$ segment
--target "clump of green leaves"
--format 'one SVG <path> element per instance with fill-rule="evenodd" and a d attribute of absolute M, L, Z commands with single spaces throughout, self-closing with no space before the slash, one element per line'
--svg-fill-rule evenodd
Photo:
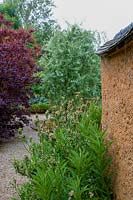
<path fill-rule="evenodd" d="M 50 105 L 47 103 L 39 103 L 37 104 L 32 104 L 29 109 L 30 112 L 33 113 L 41 113 L 39 114 L 44 113 L 49 109 L 50 109 Z"/>
<path fill-rule="evenodd" d="M 64 127 L 58 128 L 60 127 L 55 128 L 53 132 L 47 132 L 42 129 L 38 120 L 36 124 L 38 128 L 39 143 L 31 142 L 29 146 L 30 155 L 23 160 L 14 160 L 14 166 L 17 172 L 29 178 L 29 182 L 25 184 L 20 188 L 18 189 L 19 199 L 22 200 L 46 200 L 73 200 L 87 200 L 91 199 L 96 200 L 111 200 L 111 192 L 110 188 L 111 180 L 110 174 L 108 170 L 111 160 L 107 155 L 108 144 L 104 142 L 104 138 L 105 134 L 100 131 L 100 125 L 99 123 L 101 115 L 99 114 L 101 109 L 97 106 L 91 105 L 89 111 L 83 113 L 78 123 L 75 124 L 75 128 L 68 130 L 64 122 Z"/>

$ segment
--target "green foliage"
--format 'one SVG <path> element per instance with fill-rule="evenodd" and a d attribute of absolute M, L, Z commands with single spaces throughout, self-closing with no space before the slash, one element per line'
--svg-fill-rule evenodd
<path fill-rule="evenodd" d="M 79 122 L 81 118 L 83 113 L 88 111 L 88 108 L 90 104 L 90 101 L 88 100 L 84 101 L 84 99 L 77 94 L 77 95 L 73 97 L 74 98 L 66 102 L 67 104 L 67 109 L 64 107 L 65 103 L 63 98 L 61 104 L 57 105 L 51 106 L 52 113 L 50 113 L 51 116 L 59 127 L 64 127 L 64 122 L 66 127 L 69 129 L 73 129 L 78 122 Z"/>
<path fill-rule="evenodd" d="M 53 19 L 53 15 L 52 10 L 54 7 L 54 5 L 53 0 L 29 0 L 31 1 L 23 0 L 18 0 L 18 13 L 23 25 L 24 28 L 34 27 L 36 31 L 35 36 L 38 42 L 38 43 L 42 44 L 44 40 L 45 42 L 50 39 L 50 38 L 53 34 L 54 30 L 57 26 L 55 20 Z"/>
<path fill-rule="evenodd" d="M 14 160 L 14 166 L 17 172 L 28 177 L 30 181 L 23 186 L 18 191 L 19 196 L 21 200 L 26 200 L 26 198 L 32 200 L 56 200 L 87 200 L 91 199 L 96 200 L 111 200 L 110 183 L 111 179 L 109 174 L 108 169 L 111 160 L 106 153 L 109 145 L 104 143 L 104 136 L 105 134 L 100 131 L 99 127 L 99 115 L 101 108 L 95 107 L 94 108 L 94 104 L 87 113 L 83 113 L 81 120 L 76 124 L 75 129 L 68 130 L 64 123 L 64 128 L 57 127 L 53 129 L 55 131 L 49 133 L 45 131 L 40 125 L 38 120 L 36 124 L 38 128 L 39 143 L 31 142 L 29 148 L 30 155 L 23 160 Z M 98 118 L 98 119 L 94 118 L 94 112 Z"/>
<path fill-rule="evenodd" d="M 37 42 L 42 45 L 43 43 L 50 39 L 54 32 L 54 30 L 58 28 L 56 21 L 53 19 L 53 15 L 52 10 L 54 7 L 53 1 L 51 0 L 29 0 L 31 1 L 23 0 L 6 0 L 2 3 L 0 3 L 0 13 L 5 14 L 8 20 L 14 23 L 14 28 L 16 29 L 22 26 L 23 28 L 28 29 L 32 27 L 35 29 L 34 38 L 36 38 Z"/>
<path fill-rule="evenodd" d="M 52 9 L 54 6 L 53 1 L 51 0 L 29 0 L 31 1 L 23 0 L 18 0 L 18 6 L 19 14 L 22 20 L 23 26 L 26 27 L 29 25 L 33 25 L 37 24 L 39 25 L 43 23 L 45 22 L 43 21 L 49 20 L 48 17 L 51 17 L 52 13 Z"/>
<path fill-rule="evenodd" d="M 47 103 L 35 103 L 37 104 L 32 104 L 29 109 L 31 113 L 45 113 L 49 108 L 50 110 L 50 105 Z"/>
<path fill-rule="evenodd" d="M 18 15 L 18 0 L 7 0 L 2 3 L 0 3 L 0 13 L 4 14 L 9 21 L 13 22 L 15 30 L 16 29 L 17 29 L 22 26 L 21 20 Z"/>
<path fill-rule="evenodd" d="M 27 183 L 29 182 L 26 183 L 21 187 L 18 189 L 20 199 L 23 200 L 30 200 L 37 199 L 37 197 L 35 193 L 34 192 L 33 190 L 32 192 L 32 187 L 31 183 Z M 15 188 L 17 188 L 16 182 L 14 185 Z M 12 198 L 12 200 L 18 200 L 16 198 Z"/>
<path fill-rule="evenodd" d="M 32 90 L 35 95 L 35 96 L 39 97 L 43 97 L 44 96 L 44 92 L 43 89 L 44 91 L 44 86 L 42 81 L 45 75 L 45 72 L 42 68 L 41 71 L 38 72 L 34 74 L 35 78 L 39 79 L 40 80 L 39 83 L 33 84 L 32 86 Z"/>
<path fill-rule="evenodd" d="M 62 104 L 64 101 L 64 107 L 67 108 L 67 102 L 71 99 L 73 99 L 76 94 L 79 93 L 81 94 L 79 95 L 85 99 L 91 99 L 95 97 L 100 97 L 100 71 L 99 58 L 95 53 L 96 41 L 94 32 L 84 30 L 77 25 L 72 25 L 74 26 L 69 26 L 67 30 L 61 31 L 57 31 L 48 44 L 46 49 L 47 55 L 45 59 L 41 57 L 40 64 L 41 66 L 45 67 L 45 74 L 42 84 L 44 88 L 44 92 L 49 98 L 53 102 L 56 104 Z"/>
<path fill-rule="evenodd" d="M 99 129 L 100 129 L 101 123 L 101 119 L 102 109 L 100 105 L 96 105 L 93 103 L 91 103 L 89 107 L 88 116 L 89 116 L 88 119 L 89 119 L 89 123 L 92 123 L 97 124 Z"/>

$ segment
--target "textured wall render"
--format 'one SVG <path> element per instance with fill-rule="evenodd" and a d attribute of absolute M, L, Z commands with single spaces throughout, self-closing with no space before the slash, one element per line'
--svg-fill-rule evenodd
<path fill-rule="evenodd" d="M 109 57 L 109 56 L 102 57 L 102 106 L 103 110 L 102 115 L 102 128 L 107 130 L 107 138 L 110 138 L 113 142 L 109 151 L 113 158 L 113 162 L 112 167 L 115 174 L 114 175 L 113 185 L 114 197 L 115 200 L 133 200 L 133 44 L 126 46 L 125 45 L 124 49 Z"/>

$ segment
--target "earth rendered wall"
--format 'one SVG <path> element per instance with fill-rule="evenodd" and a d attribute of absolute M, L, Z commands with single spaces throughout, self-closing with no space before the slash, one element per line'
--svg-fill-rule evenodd
<path fill-rule="evenodd" d="M 102 115 L 102 128 L 107 130 L 107 139 L 112 139 L 112 144 L 109 150 L 109 154 L 111 154 L 113 158 L 112 168 L 114 173 L 113 177 L 113 184 L 114 200 L 133 200 L 133 43 L 128 44 L 128 45 L 111 55 L 106 56 L 102 57 L 102 106 L 103 110 Z"/>

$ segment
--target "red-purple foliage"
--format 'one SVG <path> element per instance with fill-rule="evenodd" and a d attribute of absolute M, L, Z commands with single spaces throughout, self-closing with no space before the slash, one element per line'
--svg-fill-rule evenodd
<path fill-rule="evenodd" d="M 7 138 L 13 136 L 20 126 L 21 127 L 28 122 L 27 118 L 25 116 L 27 113 L 27 109 L 29 106 L 29 99 L 32 95 L 30 88 L 34 81 L 33 77 L 33 73 L 37 70 L 35 63 L 37 53 L 39 52 L 39 48 L 36 46 L 34 41 L 31 36 L 32 31 L 27 32 L 23 29 L 15 30 L 12 28 L 12 24 L 5 19 L 3 15 L 0 15 L 0 138 Z"/>

